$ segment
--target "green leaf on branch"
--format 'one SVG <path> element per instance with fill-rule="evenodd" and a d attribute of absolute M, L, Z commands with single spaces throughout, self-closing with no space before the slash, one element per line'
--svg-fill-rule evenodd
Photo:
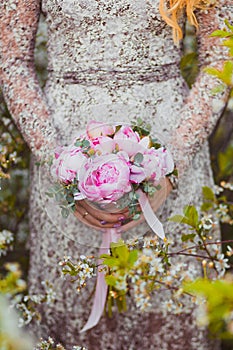
<path fill-rule="evenodd" d="M 196 234 L 183 234 L 181 237 L 182 242 L 186 242 L 190 240 L 191 241 L 193 241 L 194 237 L 195 239 Z"/>
<path fill-rule="evenodd" d="M 225 30 L 217 30 L 213 32 L 213 34 L 212 32 L 210 36 L 213 37 L 218 37 L 223 38 L 228 37 L 232 35 L 231 33 Z"/>
<path fill-rule="evenodd" d="M 112 275 L 107 275 L 106 277 L 105 275 L 105 280 L 108 286 L 110 286 L 114 287 L 116 285 L 116 281 L 118 281 L 115 279 L 117 278 Z"/>
<path fill-rule="evenodd" d="M 184 216 L 180 215 L 176 215 L 170 218 L 169 219 L 169 220 L 174 222 L 186 224 L 190 226 L 195 229 L 198 227 L 198 213 L 195 207 L 190 205 L 191 206 L 185 206 L 183 210 L 184 214 Z"/>
<path fill-rule="evenodd" d="M 201 206 L 201 211 L 204 211 L 205 212 L 211 209 L 212 207 L 213 209 L 213 203 L 209 202 L 204 202 Z"/>
<path fill-rule="evenodd" d="M 173 217 L 169 218 L 169 220 L 175 222 L 180 223 L 189 224 L 189 220 L 185 217 L 181 215 L 174 215 Z"/>
<path fill-rule="evenodd" d="M 203 296 L 206 300 L 206 313 L 210 330 L 215 336 L 223 338 L 233 338 L 233 333 L 228 331 L 228 327 L 230 324 L 231 320 L 230 316 L 233 310 L 233 283 L 231 278 L 230 279 L 212 281 L 207 279 L 199 279 L 193 282 L 189 283 L 184 283 L 183 287 L 185 292 L 191 293 L 195 295 L 199 295 Z"/>
<path fill-rule="evenodd" d="M 216 69 L 218 68 L 209 67 L 205 68 L 204 71 L 211 75 L 215 76 L 216 77 L 225 83 L 226 85 L 231 86 L 233 85 L 232 81 L 233 71 L 233 61 L 225 61 L 223 66 L 222 70 Z"/>
<path fill-rule="evenodd" d="M 214 202 L 216 199 L 215 195 L 211 188 L 207 186 L 203 186 L 202 191 L 203 197 L 205 200 L 209 200 Z"/>
<path fill-rule="evenodd" d="M 63 218 L 67 218 L 69 215 L 69 209 L 65 208 L 67 207 L 62 207 L 61 210 L 61 214 Z"/>
<path fill-rule="evenodd" d="M 115 270 L 122 270 L 122 272 L 127 273 L 128 270 L 132 268 L 138 257 L 138 251 L 136 250 L 132 250 L 130 251 L 126 244 L 125 244 L 123 240 L 120 240 L 116 243 L 111 243 L 110 246 L 111 251 L 111 255 L 106 254 L 102 254 L 99 258 L 103 259 L 103 265 L 105 265 Z"/>
<path fill-rule="evenodd" d="M 191 226 L 194 228 L 196 228 L 198 224 L 198 213 L 196 208 L 194 207 L 196 206 L 189 205 L 187 206 L 185 206 L 183 211 L 186 218 L 187 216 L 189 223 L 190 227 Z"/>

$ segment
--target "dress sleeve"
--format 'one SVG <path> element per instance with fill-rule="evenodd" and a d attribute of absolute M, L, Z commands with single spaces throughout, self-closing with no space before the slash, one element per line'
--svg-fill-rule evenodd
<path fill-rule="evenodd" d="M 233 21 L 233 4 L 232 0 L 217 0 L 215 6 L 207 11 L 200 12 L 198 15 L 199 26 L 198 37 L 200 72 L 189 94 L 181 111 L 181 122 L 176 127 L 171 139 L 171 148 L 176 161 L 179 174 L 182 175 L 190 165 L 193 158 L 200 149 L 213 130 L 227 102 L 230 90 L 226 87 L 221 93 L 213 94 L 213 89 L 219 85 L 220 81 L 202 70 L 207 66 L 211 66 L 221 70 L 224 60 L 229 59 L 228 51 L 225 47 L 221 46 L 221 40 L 218 38 L 208 36 L 214 31 L 224 27 L 224 19 L 228 19 L 230 23 Z"/>
<path fill-rule="evenodd" d="M 3 93 L 10 112 L 17 126 L 34 154 L 40 159 L 47 151 L 55 146 L 54 128 L 50 125 L 50 117 L 45 98 L 39 85 L 35 70 L 34 61 L 34 53 L 35 39 L 40 11 L 40 0 L 2 0 L 0 6 L 0 14 L 1 24 L 0 39 L 1 61 L 0 76 Z"/>

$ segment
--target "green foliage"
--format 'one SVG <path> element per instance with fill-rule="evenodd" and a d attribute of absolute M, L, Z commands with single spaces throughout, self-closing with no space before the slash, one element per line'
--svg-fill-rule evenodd
<path fill-rule="evenodd" d="M 4 265 L 6 266 L 5 267 L 8 272 L 5 277 L 4 277 L 0 275 L 0 294 L 14 295 L 22 292 L 26 290 L 26 285 L 25 281 L 21 279 L 22 273 L 20 269 L 19 264 L 15 263 L 13 264 L 8 263 Z"/>
<path fill-rule="evenodd" d="M 116 243 L 111 243 L 110 247 L 111 251 L 111 255 L 105 254 L 101 255 L 100 258 L 103 259 L 103 264 L 107 266 L 112 268 L 115 271 L 119 271 L 121 275 L 125 275 L 132 267 L 136 261 L 138 256 L 138 254 L 137 250 L 134 250 L 130 251 L 126 244 L 125 244 L 123 240 L 120 240 Z"/>
<path fill-rule="evenodd" d="M 183 76 L 189 87 L 190 89 L 195 80 L 197 75 L 199 71 L 198 66 L 198 56 L 196 52 L 192 52 L 185 54 L 182 58 L 180 62 L 180 68 Z"/>
<path fill-rule="evenodd" d="M 216 77 L 229 87 L 231 88 L 231 95 L 233 92 L 233 59 L 232 61 L 233 53 L 233 27 L 226 19 L 225 22 L 226 27 L 222 30 L 218 30 L 214 31 L 211 35 L 213 37 L 218 37 L 224 39 L 226 39 L 222 41 L 222 46 L 224 46 L 228 48 L 229 54 L 230 59 L 224 62 L 223 68 L 220 70 L 212 67 L 208 67 L 204 70 L 208 73 Z M 221 85 L 217 88 L 216 92 L 221 91 L 223 87 Z"/>
<path fill-rule="evenodd" d="M 111 243 L 110 247 L 111 255 L 107 254 L 103 254 L 99 257 L 103 260 L 103 265 L 107 266 L 109 269 L 106 275 L 105 280 L 109 288 L 107 307 L 109 316 L 113 315 L 112 314 L 112 308 L 115 302 L 116 302 L 119 312 L 126 311 L 126 294 L 128 290 L 127 284 L 126 280 L 129 273 L 137 260 L 138 256 L 138 250 L 130 250 L 123 240 L 120 240 L 116 243 Z"/>
<path fill-rule="evenodd" d="M 202 211 L 207 211 L 211 209 L 217 201 L 216 197 L 212 189 L 206 186 L 205 185 L 202 189 L 203 198 L 203 202 L 201 208 Z"/>
<path fill-rule="evenodd" d="M 211 332 L 215 337 L 220 338 L 233 338 L 233 322 L 232 318 L 233 306 L 233 283 L 232 276 L 228 276 L 223 280 L 219 280 L 213 281 L 206 279 L 199 279 L 191 283 L 184 283 L 184 289 L 185 291 L 193 294 L 203 296 L 206 300 L 206 312 L 205 316 Z M 201 323 L 204 320 L 200 320 Z"/>
<path fill-rule="evenodd" d="M 133 130 L 139 134 L 140 138 L 144 136 L 148 136 L 150 134 L 151 130 L 151 126 L 150 124 L 145 122 L 142 118 L 137 118 L 137 119 L 132 121 L 131 123 L 132 127 Z"/>
<path fill-rule="evenodd" d="M 224 83 L 230 87 L 232 87 L 233 83 L 233 61 L 226 61 L 225 63 L 224 61 L 223 67 L 221 70 L 211 67 L 206 68 L 205 71 L 210 74 L 216 77 L 222 81 Z"/>
<path fill-rule="evenodd" d="M 223 152 L 219 152 L 218 155 L 217 159 L 220 173 L 219 174 L 220 177 L 225 179 L 230 177 L 233 173 L 233 144 L 229 144 L 225 151 Z"/>
<path fill-rule="evenodd" d="M 185 206 L 183 210 L 184 216 L 180 215 L 175 215 L 169 219 L 169 220 L 174 222 L 186 224 L 190 226 L 190 227 L 194 229 L 198 229 L 198 225 L 199 223 L 198 218 L 198 214 L 197 210 L 194 206 L 190 205 L 189 206 Z"/>

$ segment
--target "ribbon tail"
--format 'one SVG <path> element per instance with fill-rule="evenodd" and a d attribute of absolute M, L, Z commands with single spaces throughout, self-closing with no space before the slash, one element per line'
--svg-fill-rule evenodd
<path fill-rule="evenodd" d="M 165 237 L 164 229 L 163 228 L 162 224 L 157 217 L 153 211 L 150 204 L 148 199 L 146 195 L 143 191 L 139 189 L 137 192 L 139 194 L 139 198 L 138 201 L 142 210 L 145 219 L 152 230 L 162 239 L 166 238 Z"/>
<path fill-rule="evenodd" d="M 99 271 L 98 269 L 97 274 L 97 280 L 96 287 L 92 309 L 87 322 L 80 332 L 84 332 L 92 328 L 97 325 L 103 313 L 105 305 L 107 294 L 108 287 L 105 281 L 105 275 L 104 271 Z M 108 229 L 103 233 L 103 237 L 99 253 L 102 254 L 107 254 L 109 251 L 111 241 L 112 242 L 116 242 L 120 237 L 120 235 L 115 228 L 111 229 Z M 97 265 L 101 265 L 101 260 L 99 260 Z"/>

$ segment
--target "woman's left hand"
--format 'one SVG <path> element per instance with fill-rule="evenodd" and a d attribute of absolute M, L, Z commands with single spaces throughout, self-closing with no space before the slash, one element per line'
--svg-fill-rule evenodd
<path fill-rule="evenodd" d="M 76 208 L 75 215 L 80 221 L 89 226 L 98 230 L 103 230 L 107 228 L 119 228 L 122 233 L 136 226 L 144 221 L 144 217 L 142 213 L 140 219 L 136 220 L 131 219 L 128 208 L 125 209 L 116 213 L 110 213 L 106 211 L 98 209 L 88 204 L 84 199 L 80 201 L 76 202 Z M 168 178 L 164 178 L 159 183 L 161 187 L 155 194 L 153 197 L 148 197 L 153 211 L 156 211 L 164 202 L 173 188 Z"/>

